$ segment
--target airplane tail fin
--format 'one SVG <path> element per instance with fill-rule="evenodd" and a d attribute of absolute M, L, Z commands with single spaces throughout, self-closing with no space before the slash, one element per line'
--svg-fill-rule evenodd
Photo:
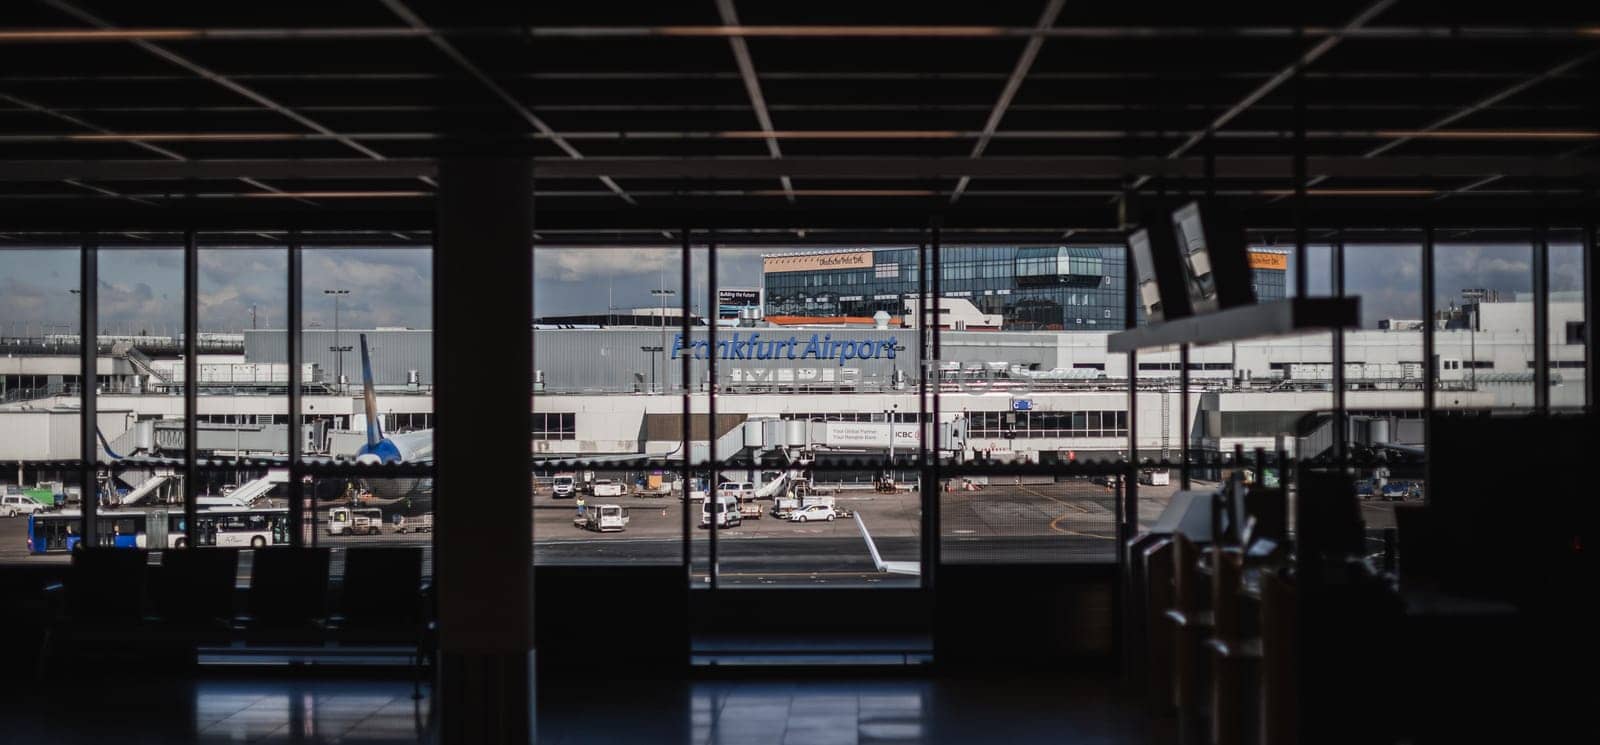
<path fill-rule="evenodd" d="M 378 414 L 373 376 L 367 342 L 365 334 L 361 334 L 360 339 L 365 411 L 366 419 L 366 440 L 369 447 L 376 447 L 383 439 Z"/>
<path fill-rule="evenodd" d="M 113 451 L 106 437 L 100 429 L 96 426 L 96 434 L 102 446 L 102 448 L 108 457 L 113 460 L 121 460 L 123 456 Z"/>

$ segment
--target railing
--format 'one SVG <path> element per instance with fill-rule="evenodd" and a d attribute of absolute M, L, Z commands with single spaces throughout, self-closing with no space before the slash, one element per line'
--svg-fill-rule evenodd
<path fill-rule="evenodd" d="M 58 338 L 31 336 L 0 336 L 0 352 L 14 354 L 59 355 L 74 355 L 80 352 L 80 342 L 74 338 Z M 186 351 L 184 343 L 180 339 L 133 342 L 134 346 L 144 353 L 165 356 L 181 355 Z M 244 346 L 242 342 L 208 339 L 197 340 L 198 352 L 209 354 L 243 354 Z M 108 339 L 96 343 L 96 349 L 103 354 L 111 354 L 116 341 Z"/>

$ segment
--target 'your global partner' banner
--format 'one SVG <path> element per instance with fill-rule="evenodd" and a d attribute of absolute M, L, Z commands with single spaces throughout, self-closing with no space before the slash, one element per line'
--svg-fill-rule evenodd
<path fill-rule="evenodd" d="M 851 359 L 895 359 L 898 344 L 895 336 L 884 340 L 833 340 L 830 334 L 812 334 L 808 339 L 799 336 L 775 337 L 754 333 L 741 337 L 741 333 L 733 332 L 730 338 L 717 340 L 717 357 L 722 360 L 835 360 L 841 366 Z M 692 340 L 687 348 L 692 350 L 695 359 L 706 359 L 710 352 L 708 339 Z M 685 347 L 682 333 L 675 335 L 671 352 L 675 358 Z"/>

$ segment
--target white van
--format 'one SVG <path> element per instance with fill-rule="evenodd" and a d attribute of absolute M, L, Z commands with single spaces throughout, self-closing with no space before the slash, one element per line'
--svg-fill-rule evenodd
<path fill-rule="evenodd" d="M 756 489 L 753 482 L 722 482 L 718 487 L 718 494 L 732 496 L 738 499 L 747 500 L 754 499 Z"/>
<path fill-rule="evenodd" d="M 575 519 L 575 525 L 581 528 L 598 532 L 620 532 L 625 530 L 630 520 L 628 510 L 615 504 L 603 504 L 589 507 L 583 517 Z"/>
<path fill-rule="evenodd" d="M 552 489 L 554 498 L 570 498 L 574 495 L 575 479 L 574 474 L 568 473 L 557 474 L 554 478 Z"/>
<path fill-rule="evenodd" d="M 20 515 L 36 514 L 43 511 L 43 506 L 30 497 L 23 495 L 6 495 L 0 498 L 0 513 L 9 517 L 16 517 Z"/>
<path fill-rule="evenodd" d="M 737 497 L 727 494 L 719 494 L 716 498 L 703 501 L 700 526 L 707 529 L 712 525 L 713 514 L 715 514 L 717 528 L 734 527 L 742 524 L 742 518 Z"/>

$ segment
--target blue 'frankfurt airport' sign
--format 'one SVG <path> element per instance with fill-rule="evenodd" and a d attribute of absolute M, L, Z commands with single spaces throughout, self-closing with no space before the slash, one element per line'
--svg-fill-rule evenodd
<path fill-rule="evenodd" d="M 717 357 L 722 360 L 836 360 L 840 366 L 853 359 L 895 359 L 897 344 L 895 336 L 884 340 L 833 340 L 830 334 L 813 334 L 807 339 L 792 335 L 786 338 L 765 337 L 757 332 L 743 337 L 736 331 L 730 338 L 717 340 Z M 691 340 L 689 347 L 696 359 L 707 359 L 710 343 L 705 339 Z M 682 333 L 675 335 L 671 352 L 675 356 L 685 349 Z"/>

